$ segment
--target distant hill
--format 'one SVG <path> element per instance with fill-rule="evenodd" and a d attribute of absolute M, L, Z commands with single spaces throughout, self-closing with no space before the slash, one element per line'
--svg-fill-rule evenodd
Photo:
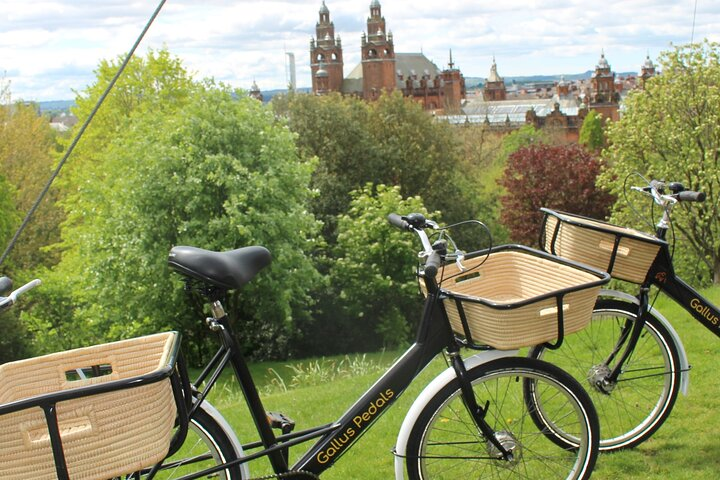
<path fill-rule="evenodd" d="M 70 108 L 74 106 L 74 100 L 56 100 L 52 101 L 47 101 L 37 102 L 41 112 L 63 112 L 70 113 Z"/>
<path fill-rule="evenodd" d="M 570 82 L 590 79 L 594 73 L 594 70 L 589 70 L 585 72 L 577 74 L 568 74 L 546 75 L 503 77 L 506 85 L 519 84 L 518 85 L 557 82 L 562 78 L 566 81 Z M 486 78 L 482 77 L 465 77 L 465 83 L 468 88 L 481 87 L 484 85 Z M 636 76 L 638 72 L 615 72 L 616 77 Z"/>

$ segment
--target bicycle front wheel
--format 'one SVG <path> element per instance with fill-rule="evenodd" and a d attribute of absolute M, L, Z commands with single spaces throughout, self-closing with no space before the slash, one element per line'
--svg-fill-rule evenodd
<path fill-rule="evenodd" d="M 600 299 L 595 306 L 591 323 L 587 328 L 566 337 L 561 347 L 555 351 L 541 346 L 532 347 L 528 355 L 533 358 L 539 358 L 563 368 L 587 387 L 598 413 L 601 429 L 600 451 L 613 451 L 634 447 L 646 440 L 662 425 L 669 415 L 676 400 L 681 380 L 681 370 L 678 352 L 671 335 L 659 320 L 649 313 L 636 346 L 623 366 L 616 382 L 602 382 L 610 373 L 625 348 L 626 340 L 637 319 L 637 304 L 615 299 Z M 560 434 L 556 439 L 560 443 L 567 442 Z"/>
<path fill-rule="evenodd" d="M 189 424 L 189 429 L 186 439 L 179 451 L 174 455 L 164 460 L 163 465 L 152 479 L 165 480 L 179 480 L 196 473 L 228 462 L 237 459 L 238 455 L 229 436 L 221 425 L 201 407 L 195 413 Z M 218 471 L 199 478 L 211 478 L 215 480 L 244 480 L 241 467 L 235 466 Z M 135 473 L 122 477 L 123 480 L 136 480 L 148 478 L 149 470 Z"/>
<path fill-rule="evenodd" d="M 450 380 L 425 406 L 412 429 L 407 446 L 406 466 L 410 479 L 526 478 L 535 480 L 550 479 L 589 479 L 598 454 L 598 425 L 596 413 L 588 395 L 572 377 L 554 366 L 541 361 L 524 358 L 511 357 L 495 360 L 467 370 L 478 404 L 485 409 L 485 420 L 494 432 L 496 440 L 513 456 L 506 459 L 497 446 L 480 432 L 464 403 L 458 379 Z M 572 436 L 576 446 L 564 448 L 549 439 L 552 435 L 536 426 L 527 407 L 541 403 L 553 411 L 553 426 Z M 535 395 L 535 401 L 526 401 L 527 394 Z"/>

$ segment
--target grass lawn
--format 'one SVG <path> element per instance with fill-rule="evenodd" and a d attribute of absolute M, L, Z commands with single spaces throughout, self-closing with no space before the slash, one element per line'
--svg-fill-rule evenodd
<path fill-rule="evenodd" d="M 602 455 L 596 466 L 593 479 L 694 480 L 720 478 L 720 344 L 720 340 L 668 299 L 660 298 L 655 306 L 672 322 L 682 339 L 692 366 L 688 397 L 679 396 L 671 416 L 654 436 L 635 450 Z M 295 370 L 285 362 L 252 365 L 253 373 L 262 385 L 263 400 L 268 410 L 282 412 L 294 419 L 299 429 L 334 421 L 379 377 L 378 366 L 389 365 L 401 352 L 384 352 L 363 358 L 315 360 L 295 363 Z M 420 390 L 445 367 L 442 360 L 436 360 L 416 380 L 390 410 L 324 475 L 323 479 L 344 479 L 383 480 L 394 478 L 392 449 L 405 414 Z M 252 424 L 238 391 L 228 386 L 215 391 L 212 400 L 226 416 L 243 442 L 254 441 Z M 270 473 L 268 463 L 262 460 L 250 463 L 252 476 L 259 476 Z M 351 374 L 331 376 L 325 374 L 333 362 Z M 716 304 L 720 304 L 720 287 L 702 293 Z M 288 387 L 294 374 L 299 377 L 299 385 L 283 390 L 281 383 Z M 297 447 L 290 453 L 294 459 L 302 454 L 302 447 Z"/>

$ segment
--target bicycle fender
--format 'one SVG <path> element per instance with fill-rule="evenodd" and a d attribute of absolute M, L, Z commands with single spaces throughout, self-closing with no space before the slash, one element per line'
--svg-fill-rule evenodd
<path fill-rule="evenodd" d="M 457 376 L 453 367 L 449 367 L 432 380 L 417 397 L 408 411 L 399 431 L 398 436 L 394 450 L 395 460 L 395 476 L 396 480 L 404 480 L 406 448 L 409 439 L 410 433 L 420 414 L 429 401 L 438 393 L 441 388 Z M 510 350 L 506 351 L 494 350 L 481 352 L 468 358 L 464 359 L 464 364 L 468 370 L 477 366 L 500 358 L 518 356 L 518 350 Z"/>
<path fill-rule="evenodd" d="M 667 329 L 678 352 L 680 362 L 681 376 L 680 390 L 683 395 L 687 396 L 689 385 L 689 373 L 690 367 L 685 348 L 680 337 L 670 322 L 655 308 L 651 307 L 650 311 L 661 323 Z M 632 295 L 619 291 L 602 289 L 598 297 L 609 297 L 624 300 L 639 306 L 639 299 Z"/>
<path fill-rule="evenodd" d="M 245 456 L 242 446 L 233 429 L 219 411 L 208 401 L 204 400 L 200 408 L 204 410 L 224 431 L 232 443 L 232 445 L 237 455 L 237 458 L 241 458 Z M 240 467 L 242 478 L 249 479 L 250 475 L 248 465 L 246 462 L 238 466 Z"/>

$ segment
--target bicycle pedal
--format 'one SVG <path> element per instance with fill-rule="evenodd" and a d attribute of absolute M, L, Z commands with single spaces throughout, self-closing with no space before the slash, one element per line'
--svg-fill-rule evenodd
<path fill-rule="evenodd" d="M 275 412 L 266 412 L 266 416 L 271 428 L 279 429 L 284 434 L 290 433 L 294 430 L 295 426 L 295 421 L 290 418 L 283 413 Z"/>

